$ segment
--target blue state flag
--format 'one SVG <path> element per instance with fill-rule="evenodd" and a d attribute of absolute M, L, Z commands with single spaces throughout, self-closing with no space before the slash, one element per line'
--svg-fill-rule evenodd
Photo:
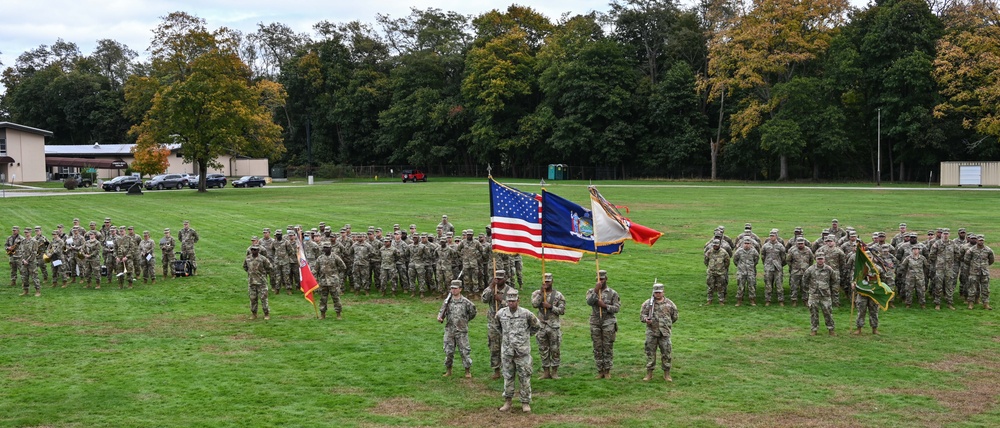
<path fill-rule="evenodd" d="M 541 238 L 543 247 L 552 248 L 572 249 L 590 253 L 607 254 L 616 254 L 621 253 L 624 243 L 618 243 L 599 246 L 595 249 L 595 241 L 592 215 L 590 210 L 543 189 L 542 196 L 542 217 Z"/>

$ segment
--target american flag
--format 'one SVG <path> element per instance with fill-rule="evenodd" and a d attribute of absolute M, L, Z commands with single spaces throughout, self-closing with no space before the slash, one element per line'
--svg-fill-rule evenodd
<path fill-rule="evenodd" d="M 492 246 L 494 251 L 526 255 L 547 260 L 577 262 L 582 258 L 582 253 L 577 251 L 550 248 L 542 250 L 541 203 L 541 195 L 525 192 L 499 183 L 490 178 Z"/>

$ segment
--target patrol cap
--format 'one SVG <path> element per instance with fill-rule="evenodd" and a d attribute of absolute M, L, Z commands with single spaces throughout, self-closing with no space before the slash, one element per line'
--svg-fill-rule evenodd
<path fill-rule="evenodd" d="M 936 233 L 935 230 L 928 230 L 927 235 L 930 236 L 934 235 Z"/>
<path fill-rule="evenodd" d="M 127 230 L 131 230 L 130 231 L 134 230 L 134 227 L 133 226 L 129 226 L 128 225 Z"/>
<path fill-rule="evenodd" d="M 851 236 L 855 237 L 857 236 L 857 232 L 853 230 L 852 230 L 848 232 L 848 235 Z"/>
<path fill-rule="evenodd" d="M 183 223 L 184 225 L 188 225 L 190 223 L 189 220 L 184 220 Z"/>
<path fill-rule="evenodd" d="M 94 226 L 96 226 L 97 222 L 96 224 L 96 221 L 91 221 L 90 220 L 89 225 Z"/>
<path fill-rule="evenodd" d="M 12 230 L 17 231 L 21 230 L 20 229 L 19 226 L 12 226 Z"/>
<path fill-rule="evenodd" d="M 318 231 L 318 229 L 316 228 L 311 228 L 310 231 L 312 233 L 317 233 Z"/>
<path fill-rule="evenodd" d="M 398 224 L 394 224 L 393 227 L 393 229 L 399 229 L 400 227 L 400 225 Z"/>
<path fill-rule="evenodd" d="M 605 270 L 599 270 L 598 273 L 598 278 L 607 278 L 607 271 Z"/>
<path fill-rule="evenodd" d="M 263 233 L 270 233 L 270 228 L 263 228 Z"/>
<path fill-rule="evenodd" d="M 73 222 L 78 222 L 80 221 L 79 218 L 75 218 L 74 217 Z"/>
<path fill-rule="evenodd" d="M 917 245 L 915 245 L 911 247 L 911 251 L 920 251 L 923 249 L 923 245 L 921 244 Z"/>
<path fill-rule="evenodd" d="M 452 280 L 449 288 L 462 288 L 462 281 L 460 280 Z"/>
<path fill-rule="evenodd" d="M 959 233 L 963 233 L 966 232 L 966 228 L 962 227 L 964 228 L 959 228 L 958 231 Z"/>
<path fill-rule="evenodd" d="M 447 238 L 452 238 L 454 237 L 454 233 L 452 232 L 448 232 L 446 235 Z"/>
<path fill-rule="evenodd" d="M 439 225 L 437 227 L 436 225 L 436 230 L 443 230 L 443 226 Z"/>
<path fill-rule="evenodd" d="M 515 289 L 510 289 L 506 294 L 506 300 L 509 301 L 515 301 L 519 299 L 519 294 L 517 290 Z"/>
<path fill-rule="evenodd" d="M 383 237 L 382 241 L 387 243 L 390 242 L 390 238 L 388 237 Z"/>
<path fill-rule="evenodd" d="M 828 235 L 830 234 L 830 230 L 828 229 L 823 229 L 821 233 L 823 235 Z"/>
<path fill-rule="evenodd" d="M 148 230 L 144 230 L 142 233 L 145 235 L 148 235 L 150 232 Z M 255 238 L 256 240 L 256 237 Z"/>
<path fill-rule="evenodd" d="M 321 226 L 325 227 L 326 225 L 326 223 L 321 221 L 320 223 L 319 221 L 319 226 Z"/>
<path fill-rule="evenodd" d="M 544 273 L 543 277 L 545 282 L 548 282 L 553 280 L 553 274 L 548 272 L 546 273 Z"/>
<path fill-rule="evenodd" d="M 718 230 L 723 231 L 725 230 L 725 227 L 721 225 L 719 227 L 718 225 Z"/>
<path fill-rule="evenodd" d="M 834 240 L 834 238 L 833 237 L 828 235 L 822 240 L 825 242 L 833 242 Z"/>
<path fill-rule="evenodd" d="M 750 229 L 752 228 L 752 224 L 750 223 L 745 223 L 745 229 Z"/>
<path fill-rule="evenodd" d="M 478 236 L 480 238 L 485 238 L 485 234 L 483 233 L 479 233 Z"/>
<path fill-rule="evenodd" d="M 124 225 L 120 225 L 118 229 L 121 231 L 126 230 L 126 226 Z M 74 229 L 78 229 L 78 227 L 74 227 Z"/>
<path fill-rule="evenodd" d="M 251 237 L 251 240 L 254 241 L 258 241 L 259 239 L 259 237 L 255 235 Z"/>
<path fill-rule="evenodd" d="M 878 238 L 879 236 L 879 232 L 873 232 L 872 234 L 872 238 Z"/>
<path fill-rule="evenodd" d="M 779 231 L 779 230 L 775 228 L 770 230 L 770 235 L 777 235 Z"/>
<path fill-rule="evenodd" d="M 322 243 L 322 248 L 332 248 L 332 244 L 330 241 L 326 241 Z"/>
<path fill-rule="evenodd" d="M 416 225 L 414 224 L 410 224 L 409 227 L 411 229 L 415 229 L 416 227 Z"/>
<path fill-rule="evenodd" d="M 63 224 L 59 224 L 58 223 L 57 228 L 61 229 L 65 227 L 64 226 Z"/>
<path fill-rule="evenodd" d="M 369 232 L 373 232 L 375 231 L 375 227 L 373 226 L 368 226 L 367 231 Z"/>
<path fill-rule="evenodd" d="M 823 253 L 819 253 L 815 255 L 815 259 L 818 260 L 822 259 L 825 260 L 825 254 Z"/>
<path fill-rule="evenodd" d="M 942 228 L 941 231 L 946 234 L 950 234 L 950 228 Z"/>
<path fill-rule="evenodd" d="M 664 290 L 664 286 L 662 283 L 658 283 L 658 282 L 653 284 L 653 291 L 654 293 L 658 292 L 662 293 Z"/>
<path fill-rule="evenodd" d="M 800 237 L 796 239 L 797 244 L 798 243 L 802 243 L 802 244 L 806 243 L 806 239 L 801 237 Z"/>
<path fill-rule="evenodd" d="M 900 223 L 899 226 L 900 228 L 904 228 L 908 225 L 905 222 L 904 223 Z"/>
<path fill-rule="evenodd" d="M 977 239 L 980 240 L 985 240 L 985 235 L 981 234 L 979 234 L 978 236 L 977 234 Z"/>
<path fill-rule="evenodd" d="M 41 226 L 35 226 L 34 229 L 36 230 L 40 230 L 42 229 Z"/>
<path fill-rule="evenodd" d="M 275 235 L 282 235 L 283 233 L 284 232 L 280 229 L 279 229 L 275 231 Z"/>
<path fill-rule="evenodd" d="M 106 222 L 111 222 L 111 218 L 109 217 L 107 217 L 103 220 Z"/>
<path fill-rule="evenodd" d="M 53 230 L 52 233 L 52 235 L 58 235 L 59 233 L 59 231 L 57 230 Z"/>
<path fill-rule="evenodd" d="M 890 249 L 889 246 L 884 245 L 880 247 L 881 252 L 886 253 L 890 253 Z"/>
<path fill-rule="evenodd" d="M 839 223 L 838 219 L 834 218 L 835 219 L 832 219 L 831 223 L 834 224 L 839 224 Z"/>
<path fill-rule="evenodd" d="M 261 245 L 257 244 L 254 244 L 250 246 L 250 250 L 255 250 L 259 251 L 262 249 Z"/>
<path fill-rule="evenodd" d="M 351 227 L 351 225 L 349 224 L 345 224 L 344 227 L 346 229 L 350 229 Z"/>
<path fill-rule="evenodd" d="M 375 232 L 381 233 L 383 231 L 382 228 L 378 227 L 376 229 L 375 227 Z"/>
<path fill-rule="evenodd" d="M 853 231 L 857 229 L 853 228 L 855 227 L 850 226 L 846 227 L 847 232 L 848 231 Z"/>
<path fill-rule="evenodd" d="M 446 215 L 442 215 L 442 219 L 446 219 L 449 217 Z"/>
<path fill-rule="evenodd" d="M 880 237 L 886 237 L 886 232 L 882 231 L 878 231 L 880 232 L 877 232 L 879 238 Z"/>
<path fill-rule="evenodd" d="M 801 233 L 803 232 L 803 228 L 800 226 L 796 227 L 794 229 L 795 234 L 796 233 Z"/>
<path fill-rule="evenodd" d="M 712 245 L 714 246 L 718 246 L 721 245 L 721 240 L 717 239 L 713 239 L 712 241 Z"/>
<path fill-rule="evenodd" d="M 943 232 L 944 229 L 942 228 L 937 228 L 936 227 L 935 232 Z"/>
<path fill-rule="evenodd" d="M 494 276 L 497 279 L 503 279 L 506 277 L 506 273 L 505 270 L 501 269 L 497 270 L 496 269 Z"/>

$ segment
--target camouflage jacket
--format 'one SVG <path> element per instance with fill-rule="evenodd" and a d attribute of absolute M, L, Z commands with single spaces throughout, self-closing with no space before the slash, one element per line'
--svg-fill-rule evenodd
<path fill-rule="evenodd" d="M 741 247 L 735 253 L 732 259 L 739 273 L 756 273 L 756 266 L 759 260 L 759 255 L 758 251 L 752 247 L 748 250 Z"/>
<path fill-rule="evenodd" d="M 27 261 L 30 263 L 34 262 L 37 258 L 37 242 L 33 239 L 27 238 L 21 240 L 14 254 L 14 258 Z"/>
<path fill-rule="evenodd" d="M 834 294 L 836 284 L 839 284 L 839 273 L 829 266 L 824 264 L 824 266 L 813 265 L 806 269 L 803 279 L 808 291 L 810 298 L 831 298 Z"/>
<path fill-rule="evenodd" d="M 139 246 L 140 255 L 144 260 L 146 257 L 146 255 L 153 255 L 153 251 L 155 247 L 155 243 L 150 239 L 145 239 L 140 241 Z"/>
<path fill-rule="evenodd" d="M 836 246 L 832 247 L 824 245 L 816 251 L 815 256 L 817 256 L 821 254 L 825 256 L 825 263 L 835 270 L 842 271 L 847 268 L 847 258 L 846 253 Z M 852 265 L 850 269 L 854 269 Z"/>
<path fill-rule="evenodd" d="M 525 308 L 520 307 L 512 311 L 509 307 L 505 306 L 498 311 L 496 315 L 498 322 L 501 335 L 501 355 L 514 357 L 525 356 L 530 356 L 531 351 L 530 340 L 530 336 L 534 335 L 540 330 L 541 326 L 539 320 L 532 312 Z"/>
<path fill-rule="evenodd" d="M 453 260 L 457 258 L 457 253 L 454 247 L 443 242 L 436 250 L 437 252 L 437 259 L 436 263 L 438 268 L 445 269 L 451 269 Z"/>
<path fill-rule="evenodd" d="M 84 256 L 85 260 L 91 260 L 97 258 L 100 254 L 102 245 L 98 240 L 94 239 L 87 241 L 81 251 Z"/>
<path fill-rule="evenodd" d="M 786 254 L 786 264 L 789 265 L 791 273 L 804 273 L 812 264 L 814 260 L 814 256 L 811 250 L 807 246 L 800 250 L 797 245 L 791 248 Z"/>
<path fill-rule="evenodd" d="M 370 266 L 369 257 L 369 253 L 371 250 L 370 246 L 363 242 L 357 242 L 352 246 L 353 264 L 355 266 Z"/>
<path fill-rule="evenodd" d="M 451 333 L 468 333 L 468 323 L 475 318 L 477 314 L 477 309 L 474 303 L 460 294 L 458 297 L 451 297 L 446 299 L 441 308 L 442 317 L 445 321 L 445 331 Z"/>
<path fill-rule="evenodd" d="M 252 255 L 245 258 L 243 266 L 244 270 L 248 273 L 248 286 L 265 286 L 267 283 L 268 274 L 272 269 L 272 265 L 270 261 L 267 257 L 260 256 L 254 257 Z"/>
<path fill-rule="evenodd" d="M 391 245 L 387 247 L 384 246 L 379 250 L 380 254 L 380 267 L 383 269 L 395 269 L 396 265 L 401 259 L 400 250 Z"/>
<path fill-rule="evenodd" d="M 199 241 L 199 236 L 197 232 L 192 228 L 182 228 L 178 233 L 178 238 L 181 242 L 181 246 L 183 250 L 189 250 L 193 249 L 194 245 Z"/>
<path fill-rule="evenodd" d="M 995 257 L 991 248 L 987 246 L 980 247 L 978 246 L 971 246 L 966 252 L 963 259 L 969 266 L 969 273 L 972 275 L 989 275 L 989 266 L 995 262 Z"/>
<path fill-rule="evenodd" d="M 616 314 L 620 309 L 620 298 L 618 293 L 609 287 L 605 287 L 598 296 L 594 288 L 588 290 L 586 296 L 587 304 L 592 307 L 592 312 L 590 318 L 591 323 L 601 320 L 616 320 Z M 597 304 L 599 299 L 609 306 L 606 308 L 602 308 Z"/>
<path fill-rule="evenodd" d="M 330 255 L 321 254 L 314 262 L 309 265 L 320 286 L 338 286 L 342 285 L 342 281 L 345 276 L 347 268 L 343 260 L 335 253 L 331 251 Z"/>
<path fill-rule="evenodd" d="M 719 250 L 711 249 L 704 254 L 704 263 L 707 268 L 706 273 L 710 275 L 714 274 L 719 275 L 729 274 L 728 273 L 730 262 L 730 254 L 720 248 Z"/>
<path fill-rule="evenodd" d="M 499 309 L 505 307 L 506 303 L 503 297 L 511 289 L 505 284 L 501 286 L 496 286 L 496 291 L 494 291 L 494 285 L 492 284 L 482 291 L 481 298 L 482 302 L 487 305 L 487 317 L 488 323 L 495 325 L 495 315 Z M 494 297 L 497 295 L 501 296 L 500 300 L 496 301 Z"/>
<path fill-rule="evenodd" d="M 554 290 L 545 293 L 541 290 L 534 290 L 531 296 L 531 306 L 538 309 L 538 316 L 543 326 L 556 329 L 560 328 L 560 317 L 565 314 L 565 308 L 566 302 L 562 293 L 558 291 Z M 543 307 L 543 294 L 545 303 L 546 302 L 553 306 L 547 309 Z"/>
<path fill-rule="evenodd" d="M 478 268 L 479 262 L 479 258 L 481 250 L 479 242 L 471 239 L 467 239 L 459 241 L 455 248 L 461 259 L 463 267 L 467 267 Z"/>
<path fill-rule="evenodd" d="M 930 264 L 927 258 L 921 255 L 913 258 L 912 254 L 904 259 L 901 265 L 901 269 L 906 272 L 908 278 L 912 278 L 918 275 L 921 277 L 925 276 L 929 270 Z"/>
<path fill-rule="evenodd" d="M 159 240 L 159 247 L 164 255 L 172 254 L 174 252 L 176 241 L 172 236 L 169 237 L 165 236 Z"/>
<path fill-rule="evenodd" d="M 763 263 L 765 272 L 774 271 L 780 271 L 785 264 L 785 257 L 786 251 L 784 246 L 779 242 L 771 243 L 769 239 L 762 246 Z"/>
<path fill-rule="evenodd" d="M 655 302 L 653 298 L 648 299 L 642 304 L 640 315 L 640 321 L 646 323 L 647 333 L 651 333 L 657 336 L 670 337 L 673 323 L 678 320 L 678 313 L 676 305 L 669 299 L 665 297 L 659 302 Z M 647 323 L 647 320 L 652 320 L 652 323 Z M 650 307 L 652 304 L 652 312 Z"/>
<path fill-rule="evenodd" d="M 952 268 L 959 257 L 959 246 L 953 242 L 955 241 L 941 239 L 937 241 L 931 249 L 929 258 L 938 269 Z"/>

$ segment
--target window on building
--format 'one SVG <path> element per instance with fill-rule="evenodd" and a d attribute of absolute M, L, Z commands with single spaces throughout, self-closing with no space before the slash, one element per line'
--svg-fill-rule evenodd
<path fill-rule="evenodd" d="M 7 154 L 7 146 L 6 139 L 0 138 L 0 156 L 6 156 Z"/>

